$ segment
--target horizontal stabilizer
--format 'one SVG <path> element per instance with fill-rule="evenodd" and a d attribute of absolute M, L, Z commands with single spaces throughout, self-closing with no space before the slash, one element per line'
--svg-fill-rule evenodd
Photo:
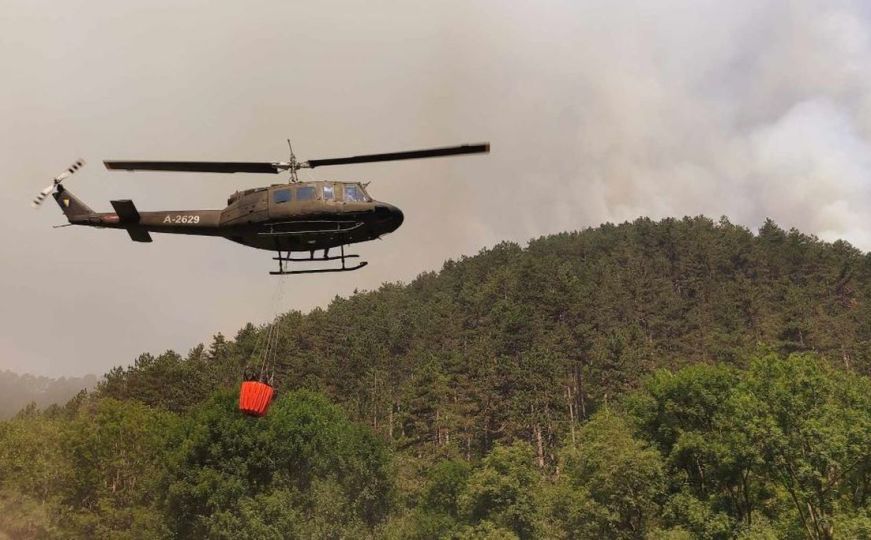
<path fill-rule="evenodd" d="M 149 233 L 149 232 L 139 227 L 131 227 L 126 229 L 131 239 L 136 242 L 152 242 L 152 238 Z"/>
<path fill-rule="evenodd" d="M 140 215 L 134 204 L 131 200 L 115 200 L 110 201 L 116 213 L 119 217 L 122 223 L 138 223 L 140 220 Z"/>

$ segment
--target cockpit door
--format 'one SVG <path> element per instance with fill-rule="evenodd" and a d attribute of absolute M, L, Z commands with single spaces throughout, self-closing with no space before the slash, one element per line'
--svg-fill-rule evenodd
<path fill-rule="evenodd" d="M 336 192 L 338 187 L 331 183 L 324 183 L 322 187 L 322 200 L 329 205 L 333 205 L 337 202 L 337 198 L 340 194 Z"/>
<path fill-rule="evenodd" d="M 269 218 L 281 218 L 288 217 L 291 212 L 291 205 L 293 198 L 293 190 L 289 187 L 283 187 L 271 190 L 269 197 Z"/>

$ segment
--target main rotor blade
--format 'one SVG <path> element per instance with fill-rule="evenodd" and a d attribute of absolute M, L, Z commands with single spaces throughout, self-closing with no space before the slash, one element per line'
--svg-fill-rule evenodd
<path fill-rule="evenodd" d="M 340 158 L 309 160 L 300 164 L 303 167 L 312 168 L 320 166 L 390 161 L 447 156 L 489 152 L 489 143 L 480 143 L 448 147 L 400 152 L 364 155 Z"/>
<path fill-rule="evenodd" d="M 106 168 L 112 170 L 126 170 L 131 171 L 140 170 L 194 172 L 225 173 L 278 173 L 282 170 L 289 168 L 289 164 L 277 162 L 213 162 L 191 161 L 111 161 L 103 161 Z"/>
<path fill-rule="evenodd" d="M 126 170 L 130 171 L 141 170 L 221 173 L 278 173 L 284 170 L 332 165 L 392 161 L 489 152 L 489 143 L 481 143 L 450 147 L 366 155 L 338 158 L 311 160 L 300 163 L 294 160 L 290 162 L 219 162 L 197 161 L 127 161 L 109 160 L 103 162 L 106 168 L 112 170 Z"/>

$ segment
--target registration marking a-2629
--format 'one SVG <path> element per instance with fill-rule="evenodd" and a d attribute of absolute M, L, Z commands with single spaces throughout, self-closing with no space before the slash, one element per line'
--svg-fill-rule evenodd
<path fill-rule="evenodd" d="M 163 223 L 166 224 L 194 224 L 199 223 L 200 219 L 200 215 L 168 215 L 164 218 Z"/>

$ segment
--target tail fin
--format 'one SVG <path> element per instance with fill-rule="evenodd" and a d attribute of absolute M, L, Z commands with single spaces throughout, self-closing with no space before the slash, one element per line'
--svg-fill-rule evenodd
<path fill-rule="evenodd" d="M 52 195 L 58 203 L 61 209 L 70 222 L 79 221 L 89 216 L 94 214 L 92 209 L 61 185 L 58 185 L 56 192 Z"/>

